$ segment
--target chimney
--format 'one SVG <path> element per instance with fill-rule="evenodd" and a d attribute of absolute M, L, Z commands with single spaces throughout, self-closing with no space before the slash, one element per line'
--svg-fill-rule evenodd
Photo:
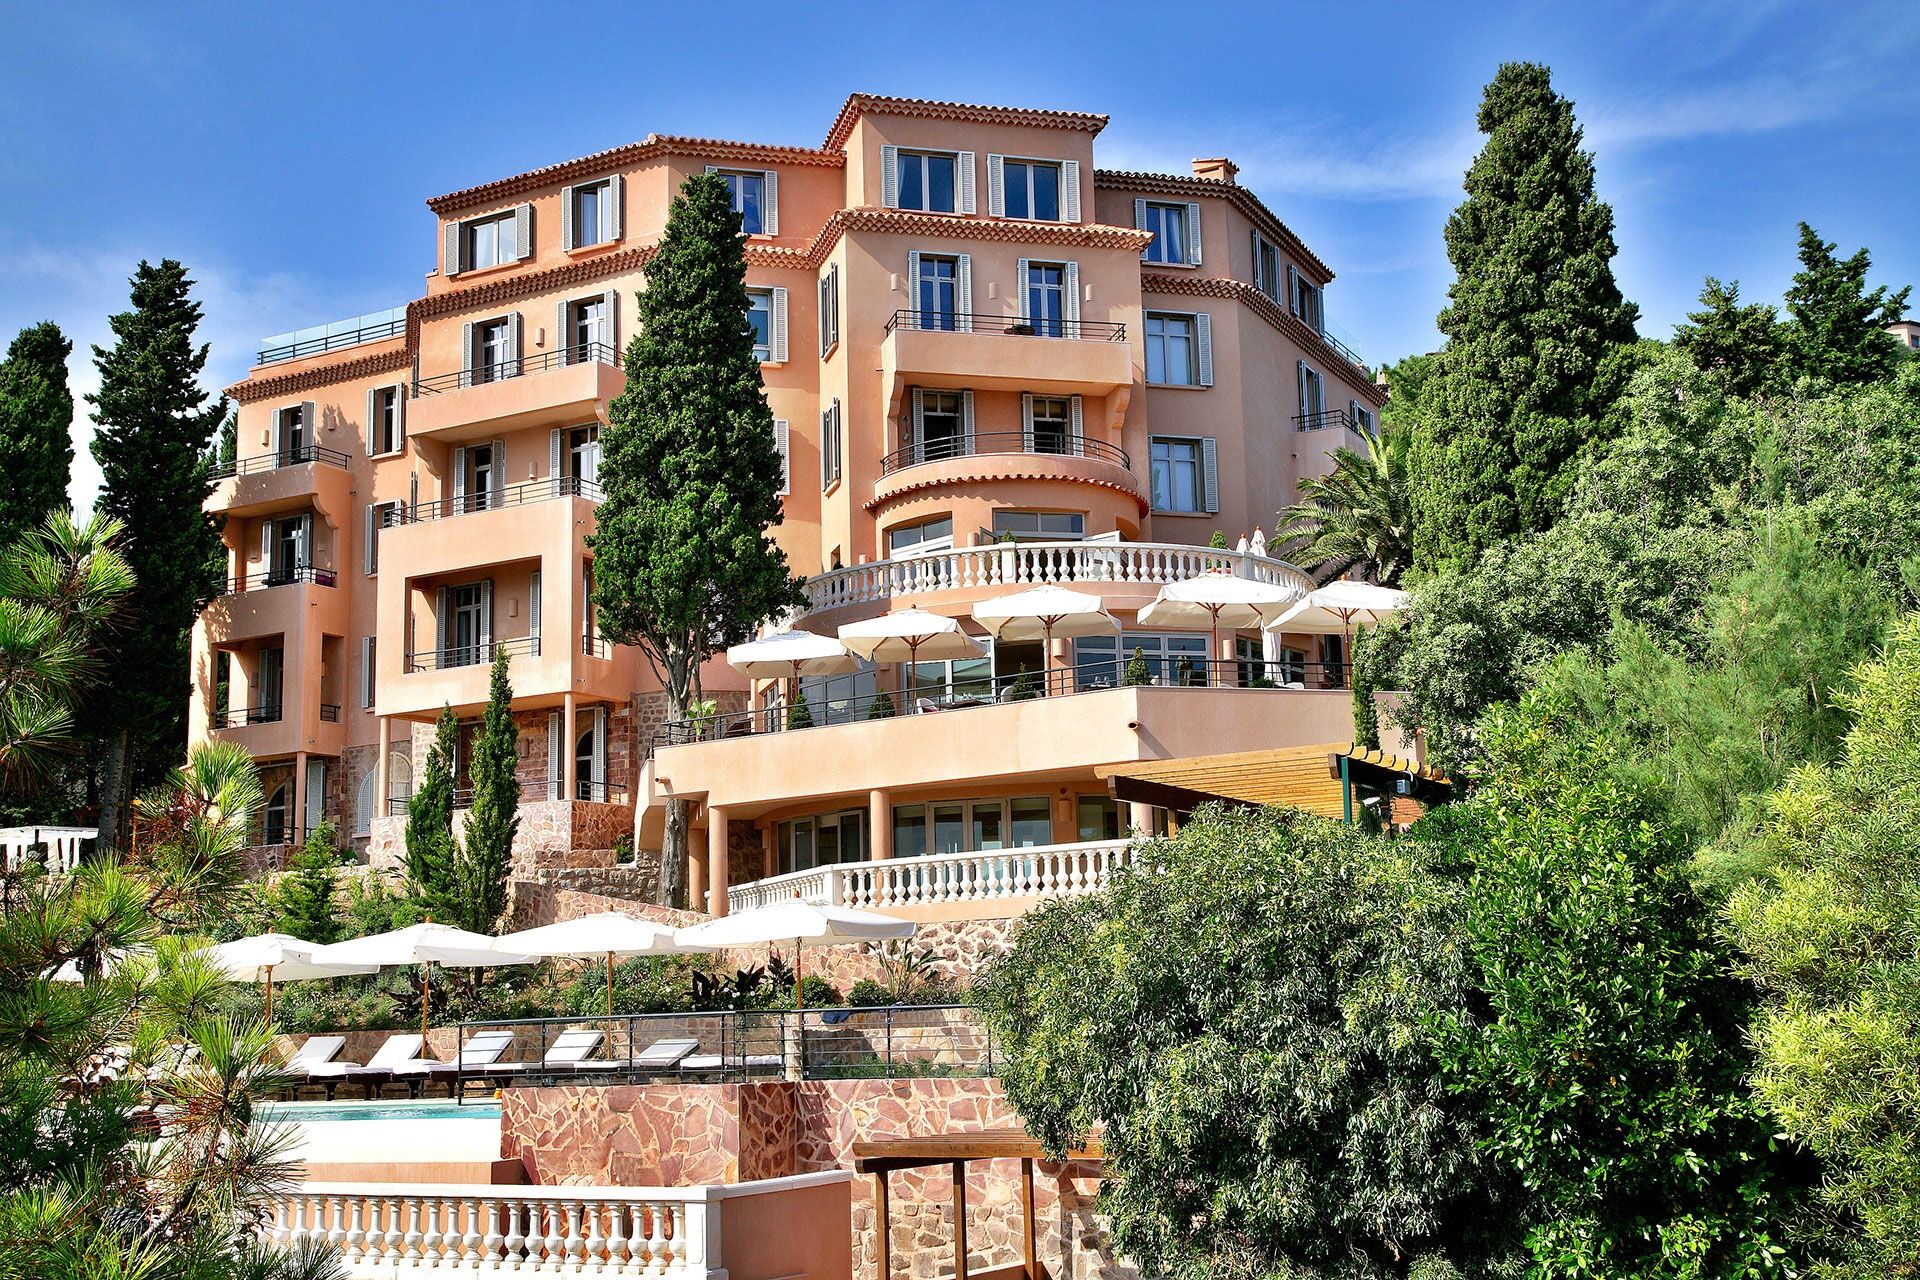
<path fill-rule="evenodd" d="M 1191 161 L 1192 172 L 1196 178 L 1220 180 L 1230 184 L 1235 183 L 1239 167 L 1224 156 L 1215 158 L 1197 158 Z"/>

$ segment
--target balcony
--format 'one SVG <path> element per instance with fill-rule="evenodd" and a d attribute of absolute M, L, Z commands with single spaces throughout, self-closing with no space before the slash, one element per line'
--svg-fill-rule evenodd
<path fill-rule="evenodd" d="M 1082 437 L 1041 439 L 1029 432 L 990 432 L 973 434 L 965 437 L 922 441 L 885 455 L 882 460 L 882 475 L 891 475 L 908 468 L 955 458 L 985 455 L 1022 454 L 1045 457 L 1070 457 L 1093 458 L 1113 464 L 1123 470 L 1130 470 L 1130 457 L 1123 449 L 1102 441 Z"/>
<path fill-rule="evenodd" d="M 232 594 L 303 583 L 332 587 L 338 583 L 334 569 L 303 565 L 271 569 L 258 573 L 227 578 L 222 594 Z"/>
<path fill-rule="evenodd" d="M 223 585 L 223 593 L 208 604 L 200 618 L 208 636 L 218 646 L 279 636 L 318 647 L 320 635 L 346 635 L 348 616 L 348 593 L 338 588 L 335 570 L 315 566 L 294 566 L 231 577 Z"/>
<path fill-rule="evenodd" d="M 525 482 L 480 494 L 471 494 L 397 507 L 387 512 L 384 527 L 394 527 L 424 521 L 438 520 L 571 497 L 582 498 L 596 503 L 602 499 L 603 491 L 596 483 L 573 476 L 561 476 Z"/>
<path fill-rule="evenodd" d="M 406 669 L 409 673 L 420 671 L 442 671 L 489 664 L 496 652 L 508 654 L 509 658 L 522 655 L 538 657 L 541 650 L 541 637 L 536 634 L 493 641 L 490 645 L 470 645 L 411 652 L 406 655 Z"/>
<path fill-rule="evenodd" d="M 208 718 L 212 736 L 244 746 L 257 759 L 291 756 L 301 751 L 327 756 L 340 756 L 345 746 L 342 705 L 335 703 L 315 702 L 311 716 L 302 714 L 297 701 L 277 699 L 243 707 L 215 707 Z"/>
<path fill-rule="evenodd" d="M 367 343 L 405 335 L 407 309 L 403 306 L 273 336 L 262 340 L 256 358 L 257 366 L 301 359 Z"/>
<path fill-rule="evenodd" d="M 869 509 L 877 512 L 893 499 L 946 486 L 974 487 L 1011 481 L 1052 482 L 1096 487 L 1129 495 L 1134 500 L 1128 514 L 1136 516 L 1147 511 L 1147 495 L 1139 478 L 1132 473 L 1129 455 L 1119 447 L 1097 439 L 1082 437 L 1038 437 L 1026 432 L 986 432 L 959 438 L 926 440 L 885 455 Z"/>
<path fill-rule="evenodd" d="M 1368 434 L 1348 409 L 1329 409 L 1297 415 L 1293 418 L 1297 430 L 1308 431 L 1327 429 L 1343 429 L 1363 438 Z"/>
<path fill-rule="evenodd" d="M 1018 317 L 902 310 L 892 314 L 885 328 L 881 356 L 889 419 L 897 419 L 907 386 L 989 389 L 1103 396 L 1128 393 L 1133 383 L 1133 349 L 1123 324 L 1091 321 L 1029 321 Z M 1123 414 L 1110 411 L 1109 417 L 1117 421 Z"/>
<path fill-rule="evenodd" d="M 205 510 L 237 518 L 268 516 L 311 507 L 335 517 L 346 509 L 351 480 L 347 453 L 315 444 L 298 448 L 244 458 L 210 473 L 216 484 L 203 505 Z"/>
<path fill-rule="evenodd" d="M 413 383 L 414 402 L 409 405 L 407 428 L 411 436 L 456 443 L 524 429 L 576 425 L 599 416 L 605 404 L 624 387 L 625 377 L 612 346 L 593 342 L 481 367 L 472 367 L 422 378 Z"/>
<path fill-rule="evenodd" d="M 1113 872 L 1131 860 L 1131 844 L 1127 839 L 908 857 L 824 866 L 771 877 L 728 889 L 729 911 L 736 912 L 798 898 L 814 905 L 845 906 L 913 918 L 921 907 L 947 911 L 954 907 L 1013 906 L 1051 897 L 1092 893 L 1106 888 Z"/>

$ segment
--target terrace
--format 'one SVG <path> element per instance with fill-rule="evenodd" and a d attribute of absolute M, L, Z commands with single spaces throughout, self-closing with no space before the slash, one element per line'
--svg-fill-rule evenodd
<path fill-rule="evenodd" d="M 367 343 L 404 335 L 406 327 L 406 308 L 401 306 L 285 333 L 262 339 L 256 357 L 256 364 L 261 366 L 306 358 Z"/>

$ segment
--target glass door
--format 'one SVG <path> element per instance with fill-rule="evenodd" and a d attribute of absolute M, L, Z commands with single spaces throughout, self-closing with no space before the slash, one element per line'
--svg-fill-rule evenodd
<path fill-rule="evenodd" d="M 449 666 L 465 666 L 483 661 L 485 644 L 484 589 L 482 583 L 468 583 L 452 589 L 452 617 L 449 629 L 450 650 L 445 663 Z"/>
<path fill-rule="evenodd" d="M 276 722 L 281 720 L 284 670 L 284 649 L 277 647 L 261 649 L 258 654 L 257 669 L 259 688 L 255 702 L 258 709 L 256 714 L 260 722 Z"/>

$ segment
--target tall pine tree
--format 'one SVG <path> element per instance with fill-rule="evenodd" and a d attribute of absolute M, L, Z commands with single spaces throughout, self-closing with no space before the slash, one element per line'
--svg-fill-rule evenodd
<path fill-rule="evenodd" d="M 451 706 L 444 707 L 422 769 L 421 780 L 408 801 L 405 831 L 405 869 L 411 893 L 427 914 L 445 923 L 457 897 L 456 869 L 457 849 L 451 829 L 454 809 L 453 763 L 460 729 Z"/>
<path fill-rule="evenodd" d="M 1431 382 L 1424 388 L 1413 470 L 1420 483 L 1416 500 L 1415 561 L 1427 573 L 1469 566 L 1484 549 L 1516 533 L 1546 527 L 1556 516 L 1574 476 L 1571 464 L 1624 389 L 1637 309 L 1623 299 L 1610 268 L 1615 249 L 1612 210 L 1595 196 L 1593 156 L 1583 150 L 1571 103 L 1553 90 L 1548 69 L 1528 62 L 1503 64 L 1485 91 L 1477 126 L 1488 139 L 1465 177 L 1466 198 L 1449 219 L 1444 238 L 1457 276 L 1438 324 L 1447 339 Z"/>
<path fill-rule="evenodd" d="M 194 338 L 203 311 L 189 296 L 192 283 L 180 262 L 166 259 L 156 266 L 142 261 L 131 280 L 132 309 L 110 318 L 116 342 L 110 349 L 94 348 L 101 389 L 89 397 L 97 429 L 91 448 L 104 476 L 98 510 L 125 526 L 124 552 L 136 580 L 122 624 L 110 640 L 106 661 L 115 679 L 89 712 L 95 734 L 104 747 L 99 780 L 103 840 L 123 840 L 128 796 L 162 780 L 185 756 L 190 654 L 189 633 L 196 614 L 219 590 L 219 536 L 217 522 L 201 508 L 210 491 L 207 448 L 228 407 L 224 397 L 212 403 L 198 384 L 209 349 Z"/>
<path fill-rule="evenodd" d="M 73 347 L 55 323 L 48 321 L 23 329 L 11 344 L 0 366 L 0 477 L 0 546 L 12 546 L 24 532 L 39 525 L 50 511 L 65 508 L 73 453 L 70 437 L 74 404 L 68 385 L 67 359 Z"/>
<path fill-rule="evenodd" d="M 1784 299 L 1789 318 L 1786 328 L 1787 363 L 1790 376 L 1815 378 L 1842 384 L 1870 383 L 1890 376 L 1903 359 L 1903 348 L 1887 327 L 1901 318 L 1911 290 L 1909 286 L 1892 293 L 1884 285 L 1868 292 L 1865 279 L 1871 263 L 1864 246 L 1846 259 L 1837 258 L 1837 245 L 1823 239 L 1805 222 L 1799 223 L 1799 256 L 1801 264 Z"/>
<path fill-rule="evenodd" d="M 508 676 L 508 654 L 503 646 L 496 651 L 491 670 L 489 700 L 472 751 L 473 802 L 464 827 L 455 871 L 459 892 L 453 923 L 476 932 L 491 933 L 505 911 L 512 846 L 518 823 L 519 780 L 516 773 L 518 733 L 511 709 L 512 689 Z"/>
<path fill-rule="evenodd" d="M 750 330 L 741 223 L 718 176 L 691 177 L 674 200 L 639 303 L 639 331 L 625 353 L 626 388 L 610 405 L 599 478 L 604 494 L 592 543 L 595 555 L 595 596 L 602 630 L 611 640 L 640 647 L 665 689 L 668 719 L 681 720 L 699 693 L 699 664 L 713 653 L 749 637 L 759 622 L 799 601 L 798 586 L 767 530 L 781 519 L 782 468 Z M 659 890 L 661 902 L 679 906 L 685 899 L 688 814 L 684 800 L 669 802 Z"/>
<path fill-rule="evenodd" d="M 1698 297 L 1703 309 L 1689 314 L 1687 323 L 1676 327 L 1673 342 L 1702 369 L 1718 377 L 1733 394 L 1748 397 L 1774 386 L 1781 378 L 1786 338 L 1774 307 L 1763 303 L 1739 305 L 1739 282 L 1725 283 L 1708 276 Z"/>

